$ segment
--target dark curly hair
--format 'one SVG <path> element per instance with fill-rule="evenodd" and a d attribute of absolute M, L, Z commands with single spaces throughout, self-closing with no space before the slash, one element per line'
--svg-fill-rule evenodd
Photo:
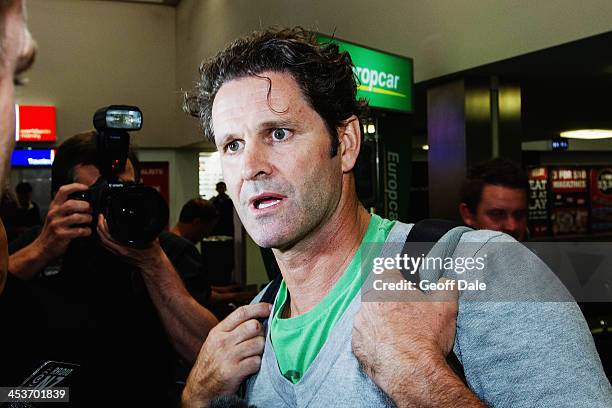
<path fill-rule="evenodd" d="M 517 164 L 508 159 L 499 157 L 476 164 L 469 169 L 467 177 L 460 190 L 460 198 L 461 202 L 466 204 L 470 211 L 475 214 L 482 197 L 482 191 L 485 185 L 493 185 L 505 187 L 513 189 L 520 189 L 529 192 L 529 186 L 528 177 Z"/>
<path fill-rule="evenodd" d="M 289 73 L 297 82 L 307 102 L 322 118 L 329 132 L 332 143 L 332 157 L 336 154 L 338 145 L 337 128 L 347 119 L 354 115 L 361 117 L 367 107 L 365 100 L 356 100 L 357 86 L 350 55 L 346 52 L 340 52 L 337 45 L 332 43 L 318 45 L 315 32 L 296 27 L 294 28 L 271 28 L 237 39 L 211 59 L 203 62 L 199 67 L 200 79 L 194 90 L 185 94 L 184 111 L 198 118 L 206 137 L 214 141 L 212 118 L 212 107 L 216 94 L 223 84 L 231 80 L 249 76 L 257 76 L 266 71 Z"/>

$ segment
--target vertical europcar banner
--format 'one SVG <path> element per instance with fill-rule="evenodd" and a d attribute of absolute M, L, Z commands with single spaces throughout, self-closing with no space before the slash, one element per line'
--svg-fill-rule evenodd
<path fill-rule="evenodd" d="M 552 230 L 553 236 L 573 234 L 585 234 L 588 230 L 588 188 L 587 169 L 576 167 L 555 167 L 551 169 L 551 184 L 552 206 L 551 214 Z"/>
<path fill-rule="evenodd" d="M 354 72 L 358 81 L 358 97 L 367 99 L 371 107 L 387 109 L 407 113 L 413 112 L 413 63 L 412 59 L 368 48 L 335 38 L 319 34 L 316 40 L 322 44 L 333 42 L 339 46 L 340 51 L 345 51 L 350 54 L 354 67 Z"/>
<path fill-rule="evenodd" d="M 384 164 L 383 179 L 384 211 L 384 217 L 393 220 L 408 221 L 409 212 L 410 188 L 410 178 L 411 162 L 410 151 L 405 148 L 405 143 L 396 143 L 393 139 L 385 143 L 383 166 Z"/>
<path fill-rule="evenodd" d="M 528 169 L 529 191 L 528 222 L 529 226 L 530 236 L 534 238 L 546 237 L 549 232 L 549 216 L 548 205 L 549 201 L 548 194 L 548 169 L 545 167 L 537 167 Z"/>
<path fill-rule="evenodd" d="M 410 138 L 408 133 L 410 121 L 405 115 L 385 115 L 379 117 L 377 123 L 378 132 L 381 142 L 381 155 L 379 161 L 381 177 L 381 193 L 383 216 L 390 219 L 408 222 L 410 209 L 411 171 L 412 167 Z"/>
<path fill-rule="evenodd" d="M 612 231 L 612 167 L 597 167 L 590 170 L 590 207 L 591 211 L 590 226 L 592 232 L 607 232 Z"/>
<path fill-rule="evenodd" d="M 410 125 L 409 116 L 400 114 L 412 113 L 414 108 L 413 95 L 413 60 L 409 58 L 365 47 L 332 37 L 319 34 L 316 40 L 321 44 L 336 43 L 342 52 L 349 52 L 354 66 L 353 70 L 358 84 L 357 97 L 366 99 L 370 107 L 400 113 L 383 116 L 374 114 L 378 119 L 378 134 L 382 143 L 378 159 L 382 185 L 377 198 L 383 203 L 382 214 L 386 218 L 408 221 L 410 189 L 411 147 L 409 131 Z"/>

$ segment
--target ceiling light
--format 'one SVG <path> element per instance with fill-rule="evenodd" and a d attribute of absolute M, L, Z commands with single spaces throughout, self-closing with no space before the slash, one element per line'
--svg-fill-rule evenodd
<path fill-rule="evenodd" d="M 426 144 L 421 146 L 422 150 L 427 151 L 429 150 L 429 145 Z"/>
<path fill-rule="evenodd" d="M 560 136 L 566 138 L 580 139 L 589 140 L 612 138 L 612 130 L 608 129 L 578 129 L 580 130 L 565 131 L 560 133 Z"/>

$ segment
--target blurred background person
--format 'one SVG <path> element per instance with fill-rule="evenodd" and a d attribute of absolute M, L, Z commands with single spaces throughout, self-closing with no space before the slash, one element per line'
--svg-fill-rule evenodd
<path fill-rule="evenodd" d="M 459 212 L 465 224 L 476 229 L 485 229 L 501 231 L 510 235 L 519 241 L 523 241 L 527 239 L 528 194 L 529 186 L 527 175 L 512 161 L 502 158 L 496 158 L 478 164 L 469 169 L 467 177 L 460 190 L 460 197 Z"/>
<path fill-rule="evenodd" d="M 213 202 L 200 198 L 195 198 L 190 200 L 182 207 L 178 223 L 169 231 L 172 233 L 187 240 L 189 244 L 183 243 L 181 253 L 197 253 L 197 244 L 210 235 L 219 220 L 219 214 Z M 246 304 L 255 297 L 256 291 L 242 290 L 241 286 L 236 284 L 229 285 L 210 286 L 210 296 L 205 303 L 215 314 L 219 318 L 224 317 L 238 305 Z M 210 264 L 205 259 L 212 257 L 224 256 L 224 253 L 207 253 L 202 246 L 202 265 Z M 219 271 L 205 270 L 204 274 L 208 283 L 213 279 L 211 275 Z M 167 237 L 163 232 L 159 239 L 163 242 Z"/>
<path fill-rule="evenodd" d="M 196 245 L 211 234 L 219 220 L 219 213 L 212 201 L 200 198 L 194 198 L 185 203 L 182 208 L 179 216 L 179 220 L 171 230 L 171 232 L 188 240 L 193 244 Z"/>
<path fill-rule="evenodd" d="M 210 200 L 216 209 L 219 215 L 218 220 L 210 235 L 219 236 L 234 236 L 233 213 L 233 204 L 231 198 L 226 193 L 226 186 L 225 182 L 221 181 L 216 184 L 216 190 L 218 194 Z"/>
<path fill-rule="evenodd" d="M 17 235 L 15 224 L 17 214 L 18 204 L 17 200 L 7 181 L 5 186 L 0 193 L 0 218 L 2 221 L 6 232 L 6 236 L 9 243 L 15 239 Z"/>
<path fill-rule="evenodd" d="M 15 217 L 13 221 L 13 227 L 15 231 L 16 237 L 22 234 L 27 230 L 35 226 L 43 225 L 39 207 L 36 203 L 32 201 L 32 185 L 27 182 L 19 182 L 15 188 L 17 200 L 16 202 L 17 206 L 15 213 Z"/>

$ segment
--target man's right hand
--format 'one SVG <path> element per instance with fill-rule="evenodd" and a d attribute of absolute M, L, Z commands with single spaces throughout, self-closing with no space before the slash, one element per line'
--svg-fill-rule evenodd
<path fill-rule="evenodd" d="M 90 204 L 85 201 L 69 199 L 68 196 L 73 193 L 87 190 L 88 186 L 78 183 L 72 183 L 61 187 L 56 194 L 50 205 L 46 219 L 40 234 L 34 242 L 38 249 L 41 256 L 48 262 L 63 255 L 71 242 L 74 238 L 90 236 L 92 232 L 89 226 L 92 221 L 92 209 Z"/>
<path fill-rule="evenodd" d="M 182 396 L 182 403 L 184 408 L 193 407 L 201 407 L 214 398 L 220 395 L 236 393 L 245 379 L 259 370 L 265 342 L 263 327 L 257 318 L 266 318 L 270 315 L 271 305 L 266 302 L 241 307 L 236 310 L 211 330 L 201 349 L 196 362 L 190 374 Z"/>

